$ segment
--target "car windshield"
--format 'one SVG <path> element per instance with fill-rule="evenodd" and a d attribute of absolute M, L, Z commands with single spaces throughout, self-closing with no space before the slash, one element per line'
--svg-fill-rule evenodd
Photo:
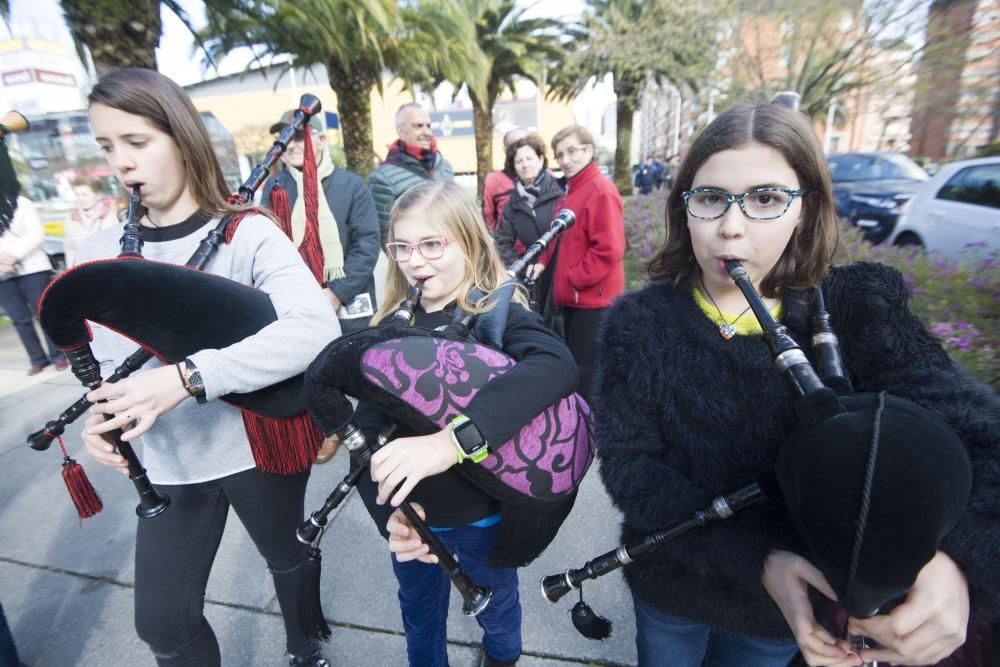
<path fill-rule="evenodd" d="M 899 179 L 922 181 L 926 181 L 929 177 L 923 169 L 909 158 L 901 154 L 847 154 L 828 158 L 832 180 L 836 182 Z"/>

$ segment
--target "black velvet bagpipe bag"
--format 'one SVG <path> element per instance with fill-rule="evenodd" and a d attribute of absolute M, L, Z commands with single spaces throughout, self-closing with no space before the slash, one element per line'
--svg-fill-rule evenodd
<path fill-rule="evenodd" d="M 971 466 L 966 449 L 954 431 L 936 414 L 910 401 L 884 394 L 855 394 L 838 399 L 846 410 L 820 420 L 805 418 L 783 444 L 774 470 L 792 523 L 808 547 L 807 557 L 825 576 L 849 615 L 865 619 L 903 595 L 913 584 L 921 568 L 933 557 L 939 543 L 963 514 L 971 488 Z"/>
<path fill-rule="evenodd" d="M 388 323 L 344 336 L 328 345 L 306 371 L 306 393 L 309 411 L 327 436 L 342 425 L 333 423 L 326 414 L 332 392 L 341 392 L 372 404 L 397 421 L 424 435 L 443 429 L 454 416 L 463 411 L 482 386 L 511 369 L 515 363 L 510 357 L 488 346 L 422 328 Z M 495 566 L 520 566 L 534 559 L 549 544 L 572 507 L 576 491 L 594 456 L 589 406 L 574 393 L 546 409 L 504 444 L 490 444 L 491 454 L 480 464 L 463 463 L 458 470 L 491 496 L 500 500 L 503 519 L 491 562 Z"/>
<path fill-rule="evenodd" d="M 84 263 L 57 277 L 45 291 L 39 307 L 39 319 L 44 329 L 60 349 L 73 349 L 89 344 L 92 338 L 87 320 L 98 323 L 134 341 L 151 352 L 165 364 L 177 363 L 200 350 L 223 348 L 257 333 L 278 318 L 268 295 L 260 290 L 226 278 L 183 266 L 139 258 L 116 258 Z M 226 395 L 223 400 L 260 416 L 281 419 L 294 416 L 304 410 L 303 376 L 299 375 L 255 392 Z"/>

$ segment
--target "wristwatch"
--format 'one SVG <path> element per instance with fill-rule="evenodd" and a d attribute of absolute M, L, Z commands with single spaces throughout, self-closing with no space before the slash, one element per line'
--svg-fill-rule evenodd
<path fill-rule="evenodd" d="M 205 387 L 199 369 L 189 358 L 184 360 L 183 383 L 185 388 L 191 396 L 193 396 L 199 404 L 203 404 L 207 402 Z"/>
<path fill-rule="evenodd" d="M 460 413 L 449 422 L 452 440 L 458 450 L 458 460 L 460 464 L 466 460 L 471 460 L 475 463 L 481 463 L 489 454 L 488 444 L 474 423 L 465 415 Z"/>

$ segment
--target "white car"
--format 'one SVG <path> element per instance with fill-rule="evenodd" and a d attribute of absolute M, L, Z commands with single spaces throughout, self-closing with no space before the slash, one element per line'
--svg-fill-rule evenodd
<path fill-rule="evenodd" d="M 923 184 L 906 206 L 890 238 L 890 243 L 897 245 L 918 245 L 929 251 L 938 251 L 942 257 L 954 260 L 962 259 L 971 249 L 983 255 L 993 251 L 1000 251 L 1000 157 L 988 157 L 954 162 L 944 165 L 930 180 Z"/>

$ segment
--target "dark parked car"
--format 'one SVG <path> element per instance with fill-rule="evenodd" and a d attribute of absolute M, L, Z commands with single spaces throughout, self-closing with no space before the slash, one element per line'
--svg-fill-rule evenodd
<path fill-rule="evenodd" d="M 908 157 L 899 153 L 847 153 L 827 157 L 833 182 L 834 199 L 838 215 L 850 224 L 858 227 L 871 242 L 878 243 L 887 239 L 893 231 L 902 208 L 929 177 L 925 171 Z"/>

